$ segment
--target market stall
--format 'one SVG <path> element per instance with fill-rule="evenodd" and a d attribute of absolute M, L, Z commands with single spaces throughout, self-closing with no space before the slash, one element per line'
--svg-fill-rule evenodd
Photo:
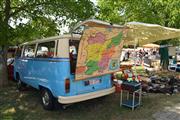
<path fill-rule="evenodd" d="M 134 49 L 138 45 L 142 46 L 143 45 L 161 40 L 165 40 L 180 37 L 180 31 L 179 29 L 169 28 L 158 25 L 152 24 L 148 24 L 136 22 L 131 22 L 124 25 L 125 26 L 114 25 L 113 24 L 114 28 L 111 27 L 112 24 L 104 22 L 97 20 L 87 20 L 76 26 L 73 30 L 75 30 L 80 26 L 84 26 L 83 36 L 81 38 L 80 45 L 78 51 L 81 54 L 81 58 L 79 55 L 78 58 L 75 76 L 76 80 L 79 80 L 87 78 L 94 77 L 100 75 L 111 74 L 116 72 L 120 70 L 120 68 L 121 64 L 119 64 L 121 52 L 123 47 L 123 45 L 134 45 Z M 139 83 L 139 81 L 137 77 L 136 68 L 135 66 L 135 70 L 134 74 L 135 78 L 130 80 L 126 80 L 122 81 L 122 84 L 125 83 L 129 82 L 131 84 L 136 83 L 134 84 Z M 134 58 L 134 63 L 136 63 L 136 59 L 137 57 L 135 53 Z M 142 93 L 136 93 L 140 95 Z M 99 44 L 94 44 L 94 43 L 98 43 Z M 141 89 L 141 85 L 140 83 L 140 87 Z"/>

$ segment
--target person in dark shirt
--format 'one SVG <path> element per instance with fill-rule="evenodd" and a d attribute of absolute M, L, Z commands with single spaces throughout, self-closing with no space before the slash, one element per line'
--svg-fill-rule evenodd
<path fill-rule="evenodd" d="M 176 80 L 174 77 L 175 76 L 170 76 L 169 79 L 170 77 L 169 83 L 168 83 L 170 87 L 170 95 L 172 95 L 174 91 L 174 87 Z"/>

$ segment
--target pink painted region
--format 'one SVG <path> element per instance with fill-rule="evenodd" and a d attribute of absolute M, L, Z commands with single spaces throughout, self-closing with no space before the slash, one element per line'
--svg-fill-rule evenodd
<path fill-rule="evenodd" d="M 110 58 L 109 57 L 105 57 L 101 59 L 102 60 L 98 62 L 98 66 L 100 67 L 100 71 L 101 69 L 102 71 L 108 67 L 108 65 Z"/>
<path fill-rule="evenodd" d="M 105 35 L 100 32 L 99 32 L 94 36 L 96 37 L 90 36 L 88 39 L 88 43 L 91 44 L 100 43 L 104 43 L 105 41 Z"/>

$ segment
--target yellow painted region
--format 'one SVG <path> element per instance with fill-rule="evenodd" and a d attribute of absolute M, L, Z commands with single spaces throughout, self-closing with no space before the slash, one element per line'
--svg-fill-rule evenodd
<path fill-rule="evenodd" d="M 98 44 L 100 43 L 96 44 L 88 45 L 87 48 L 87 52 L 88 56 L 87 54 L 87 60 L 91 60 L 98 61 L 101 59 L 103 51 L 105 51 L 107 49 L 107 45 L 111 43 L 111 40 L 106 40 L 104 44 Z"/>

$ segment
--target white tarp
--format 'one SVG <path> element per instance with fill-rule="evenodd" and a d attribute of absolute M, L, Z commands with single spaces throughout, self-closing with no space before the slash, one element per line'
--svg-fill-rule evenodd
<path fill-rule="evenodd" d="M 180 29 L 177 29 L 165 27 L 158 25 L 154 24 L 150 24 L 135 22 L 130 22 L 125 25 L 125 26 L 129 27 L 129 29 L 126 40 L 125 44 L 129 44 L 134 45 L 135 43 L 141 45 L 142 45 L 154 42 L 161 40 L 164 40 L 176 38 L 180 38 Z"/>

